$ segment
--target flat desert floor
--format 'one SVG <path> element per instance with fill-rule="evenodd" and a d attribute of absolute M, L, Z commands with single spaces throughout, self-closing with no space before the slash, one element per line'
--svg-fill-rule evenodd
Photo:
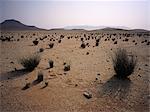
<path fill-rule="evenodd" d="M 3 112 L 149 112 L 149 101 L 150 97 L 149 92 L 150 55 L 149 50 L 150 38 L 148 34 L 129 31 L 95 31 L 73 30 L 52 30 L 48 31 L 5 31 L 1 32 L 0 51 L 0 93 L 0 111 Z M 134 54 L 137 58 L 138 62 L 134 72 L 127 80 L 119 80 L 114 77 L 115 73 L 113 67 L 112 58 L 115 52 L 118 48 L 122 48 L 126 49 L 129 55 Z M 39 54 L 41 58 L 39 65 L 31 72 L 23 71 L 23 66 L 19 65 L 19 60 L 23 57 L 28 56 L 35 53 Z M 39 72 L 42 72 L 44 76 L 44 80 L 41 82 L 25 90 L 21 90 L 27 83 L 31 83 L 36 79 Z M 48 60 L 53 60 L 54 64 L 54 68 L 49 68 Z M 89 92 L 92 96 L 92 98 L 86 98 L 82 93 Z M 70 71 L 64 71 L 65 63 L 70 66 Z M 53 48 L 49 48 L 49 43 L 54 43 Z M 33 44 L 34 39 L 38 41 L 38 45 Z M 80 47 L 83 42 L 85 44 L 85 48 Z M 2 39 L 7 37 L 11 39 L 4 40 Z M 99 40 L 98 44 L 96 46 L 96 40 Z M 45 84 L 49 84 L 46 87 Z"/>

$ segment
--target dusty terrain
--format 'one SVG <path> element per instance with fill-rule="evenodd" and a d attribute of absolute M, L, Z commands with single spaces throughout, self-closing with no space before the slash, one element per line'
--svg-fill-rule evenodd
<path fill-rule="evenodd" d="M 1 32 L 1 38 L 12 38 L 0 41 L 1 50 L 0 59 L 0 90 L 1 94 L 0 99 L 0 111 L 3 112 L 75 112 L 149 112 L 149 86 L 150 60 L 149 45 L 150 40 L 149 35 L 145 35 L 145 33 L 140 33 L 124 31 L 94 31 L 74 30 L 70 31 L 60 30 L 53 30 L 49 31 L 15 31 Z M 133 54 L 137 56 L 138 62 L 134 73 L 125 80 L 119 80 L 114 77 L 115 73 L 113 69 L 112 57 L 117 48 L 126 48 L 129 54 Z M 40 63 L 33 72 L 29 72 L 22 71 L 22 66 L 17 62 L 21 58 L 34 53 L 38 53 L 41 57 Z M 41 71 L 44 75 L 44 81 L 25 90 L 21 90 L 26 84 L 35 80 L 39 71 Z M 92 94 L 92 98 L 88 99 L 82 95 L 86 90 Z M 50 59 L 54 61 L 54 67 L 49 69 L 48 60 Z M 64 63 L 70 64 L 70 71 L 64 71 Z M 80 47 L 82 43 L 81 38 L 83 38 L 83 42 L 88 45 L 84 48 Z M 32 41 L 36 39 L 39 41 L 38 45 L 34 45 Z M 50 43 L 54 43 L 54 47 L 50 49 L 48 45 Z M 97 38 L 99 41 L 99 45 L 95 46 Z M 43 48 L 44 52 L 39 52 L 39 48 Z M 46 82 L 48 82 L 48 86 L 44 87 Z M 114 44 L 116 40 L 118 42 Z"/>

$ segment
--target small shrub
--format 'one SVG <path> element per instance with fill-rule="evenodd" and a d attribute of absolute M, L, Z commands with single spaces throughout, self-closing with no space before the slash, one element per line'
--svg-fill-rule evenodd
<path fill-rule="evenodd" d="M 61 43 L 61 40 L 58 40 L 58 43 Z"/>
<path fill-rule="evenodd" d="M 64 35 L 60 35 L 60 38 L 64 38 Z"/>
<path fill-rule="evenodd" d="M 124 41 L 128 41 L 130 39 L 126 38 L 125 39 Z"/>
<path fill-rule="evenodd" d="M 89 55 L 89 52 L 87 52 L 86 55 Z"/>
<path fill-rule="evenodd" d="M 38 45 L 39 42 L 36 40 L 34 40 L 33 43 L 34 45 Z"/>
<path fill-rule="evenodd" d="M 81 38 L 81 41 L 83 41 L 83 38 Z"/>
<path fill-rule="evenodd" d="M 116 73 L 116 75 L 118 78 L 122 78 L 122 79 L 126 78 L 133 73 L 136 65 L 137 61 L 133 55 L 132 56 L 128 56 L 127 53 L 128 52 L 124 49 L 120 49 L 116 52 L 115 53 L 115 58 L 113 58 L 113 66 Z"/>
<path fill-rule="evenodd" d="M 86 47 L 85 43 L 82 43 L 81 46 L 81 48 L 85 48 Z"/>
<path fill-rule="evenodd" d="M 112 41 L 115 41 L 115 38 L 113 38 Z"/>
<path fill-rule="evenodd" d="M 99 41 L 98 43 L 97 41 L 95 46 L 99 46 Z"/>
<path fill-rule="evenodd" d="M 33 55 L 31 56 L 22 58 L 20 61 L 20 63 L 26 70 L 30 71 L 34 70 L 35 67 L 37 67 L 40 61 L 40 56 L 38 55 Z"/>
<path fill-rule="evenodd" d="M 39 52 L 43 52 L 44 50 L 45 49 L 41 48 L 40 47 Z"/>
<path fill-rule="evenodd" d="M 117 41 L 115 41 L 114 44 L 117 44 Z"/>
<path fill-rule="evenodd" d="M 51 48 L 53 48 L 54 44 L 55 43 L 50 43 L 49 46 Z"/>
<path fill-rule="evenodd" d="M 53 60 L 49 60 L 48 64 L 49 62 L 49 67 L 52 68 L 53 68 L 54 64 Z"/>
<path fill-rule="evenodd" d="M 64 67 L 64 71 L 69 71 L 70 69 L 70 65 L 67 65 L 67 63 Z"/>
<path fill-rule="evenodd" d="M 97 38 L 96 43 L 99 43 L 100 39 L 98 39 Z"/>

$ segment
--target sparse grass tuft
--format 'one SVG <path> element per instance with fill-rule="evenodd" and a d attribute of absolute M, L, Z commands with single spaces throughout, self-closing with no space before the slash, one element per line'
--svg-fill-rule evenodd
<path fill-rule="evenodd" d="M 133 73 L 136 65 L 137 61 L 135 57 L 136 56 L 131 55 L 133 56 L 128 56 L 127 53 L 128 52 L 124 49 L 118 49 L 115 53 L 115 57 L 113 59 L 113 66 L 116 73 L 116 75 L 117 77 L 122 79 L 126 78 Z"/>
<path fill-rule="evenodd" d="M 33 55 L 26 57 L 25 57 L 21 59 L 20 58 L 20 63 L 26 70 L 31 71 L 35 69 L 35 67 L 37 67 L 40 61 L 40 56 L 36 54 L 37 55 Z"/>

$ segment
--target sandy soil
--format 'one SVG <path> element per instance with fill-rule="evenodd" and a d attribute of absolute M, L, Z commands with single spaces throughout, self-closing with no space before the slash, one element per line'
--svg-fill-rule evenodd
<path fill-rule="evenodd" d="M 12 41 L 1 41 L 0 44 L 1 48 L 0 49 L 1 53 L 0 58 L 0 90 L 1 94 L 0 99 L 0 108 L 1 112 L 71 112 L 149 112 L 149 79 L 150 67 L 149 58 L 150 60 L 149 45 L 146 44 L 150 41 L 150 38 L 147 36 L 137 36 L 137 33 L 133 32 L 117 31 L 112 31 L 108 32 L 104 31 L 95 31 L 91 32 L 74 30 L 75 31 L 52 30 L 54 31 L 23 31 L 3 32 L 1 33 L 3 37 L 12 37 L 13 35 Z M 113 69 L 112 61 L 111 57 L 112 57 L 117 48 L 122 48 L 127 49 L 129 54 L 134 54 L 137 56 L 138 62 L 134 73 L 128 79 L 124 80 L 119 80 L 114 77 L 115 73 Z M 40 54 L 41 58 L 40 64 L 38 66 L 34 71 L 30 72 L 22 71 L 22 66 L 18 62 L 19 59 L 25 56 L 27 56 L 34 53 Z M 37 76 L 40 70 L 44 75 L 44 81 L 25 90 L 21 90 L 26 84 L 35 80 Z M 92 98 L 88 99 L 82 95 L 86 90 L 92 94 Z M 50 59 L 54 61 L 54 67 L 48 70 L 48 60 Z M 84 49 L 80 47 L 81 43 L 81 38 L 83 38 L 84 43 L 89 43 L 89 46 L 86 46 Z M 70 71 L 64 72 L 64 63 L 70 64 Z M 36 39 L 40 42 L 37 46 L 33 45 L 32 41 Z M 51 50 L 48 45 L 48 44 L 52 42 L 54 43 L 54 47 Z M 100 38 L 99 46 L 95 46 L 96 39 Z M 130 33 L 129 37 L 124 36 L 122 35 L 126 33 Z M 39 52 L 40 47 L 44 49 L 44 52 Z M 48 82 L 48 86 L 44 88 L 46 82 Z M 127 41 L 122 41 L 126 38 L 130 39 Z M 61 37 L 61 43 L 58 43 L 58 41 Z M 117 40 L 117 44 L 113 43 Z M 112 35 L 116 33 L 118 35 Z M 113 41 L 113 37 L 115 40 Z"/>

